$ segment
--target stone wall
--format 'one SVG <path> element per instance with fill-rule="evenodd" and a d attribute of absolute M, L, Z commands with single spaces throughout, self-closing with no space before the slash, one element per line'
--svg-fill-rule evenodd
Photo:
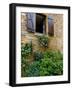
<path fill-rule="evenodd" d="M 51 37 L 49 45 L 50 48 L 57 49 L 61 51 L 62 53 L 63 51 L 63 15 L 61 14 L 47 14 L 53 17 L 54 23 L 54 37 Z"/>
<path fill-rule="evenodd" d="M 49 48 L 52 49 L 56 49 L 61 51 L 62 53 L 63 49 L 63 15 L 62 14 L 46 14 L 46 17 L 48 17 L 48 15 L 51 15 L 53 17 L 54 23 L 54 36 L 49 37 Z M 31 39 L 33 43 L 33 46 L 34 50 L 38 50 L 38 48 L 40 48 L 38 44 L 37 37 L 36 39 L 35 33 L 29 33 L 27 30 L 27 17 L 25 13 L 21 13 L 21 30 L 22 34 L 21 35 L 21 39 L 22 43 L 26 43 L 30 41 Z M 46 23 L 47 28 L 45 29 L 48 29 L 48 27 Z"/>
<path fill-rule="evenodd" d="M 25 13 L 21 13 L 21 28 L 22 36 L 26 31 L 27 33 L 27 17 Z"/>

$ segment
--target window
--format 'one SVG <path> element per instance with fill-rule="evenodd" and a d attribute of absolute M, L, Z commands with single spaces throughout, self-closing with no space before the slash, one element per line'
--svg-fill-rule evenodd
<path fill-rule="evenodd" d="M 40 33 L 44 33 L 45 31 L 45 16 L 42 14 L 40 14 L 36 13 L 36 32 Z"/>

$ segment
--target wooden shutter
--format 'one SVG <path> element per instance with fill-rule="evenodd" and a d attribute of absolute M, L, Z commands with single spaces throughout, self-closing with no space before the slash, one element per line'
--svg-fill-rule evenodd
<path fill-rule="evenodd" d="M 36 27 L 35 23 L 36 25 L 36 17 L 35 13 L 28 13 L 27 16 L 27 25 L 28 29 L 30 32 L 34 32 Z"/>
<path fill-rule="evenodd" d="M 54 35 L 54 23 L 52 17 L 48 17 L 48 34 L 52 36 Z"/>

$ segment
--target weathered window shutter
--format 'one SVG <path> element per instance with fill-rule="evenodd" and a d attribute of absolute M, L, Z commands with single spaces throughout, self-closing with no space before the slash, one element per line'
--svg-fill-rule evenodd
<path fill-rule="evenodd" d="M 34 13 L 27 13 L 27 23 L 28 31 L 33 32 L 35 32 L 36 24 L 36 14 Z"/>
<path fill-rule="evenodd" d="M 53 19 L 50 15 L 48 18 L 48 34 L 52 36 L 54 35 L 54 24 Z"/>

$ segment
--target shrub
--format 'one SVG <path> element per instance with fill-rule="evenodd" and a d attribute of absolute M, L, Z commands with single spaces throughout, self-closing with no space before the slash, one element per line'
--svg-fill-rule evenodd
<path fill-rule="evenodd" d="M 26 70 L 26 76 L 47 76 L 58 75 L 62 75 L 63 73 L 63 60 L 62 56 L 63 58 L 62 54 L 58 51 L 50 51 L 50 50 L 46 52 L 45 51 L 44 56 L 41 60 L 33 61 Z"/>
<path fill-rule="evenodd" d="M 38 40 L 40 45 L 46 48 L 47 46 L 48 48 L 48 37 L 44 35 L 40 36 L 38 36 Z"/>
<path fill-rule="evenodd" d="M 39 76 L 39 70 L 40 62 L 39 61 L 36 61 L 32 62 L 30 65 L 29 63 L 29 68 L 26 69 L 26 76 L 29 77 L 35 76 Z"/>
<path fill-rule="evenodd" d="M 58 75 L 62 75 L 63 73 L 63 63 L 60 59 L 60 61 L 53 61 L 52 59 L 48 58 L 44 58 L 41 63 L 40 68 L 40 76 L 45 76 Z"/>
<path fill-rule="evenodd" d="M 28 68 L 28 63 L 26 59 L 23 57 L 21 60 L 21 75 L 22 77 L 26 76 L 25 73 L 27 66 Z"/>
<path fill-rule="evenodd" d="M 31 55 L 32 51 L 32 42 L 24 44 L 21 44 L 21 75 L 22 77 L 27 75 L 25 75 L 26 69 L 27 67 L 28 69 L 29 64 L 28 66 L 28 62 L 26 58 L 27 57 L 30 55 Z"/>
<path fill-rule="evenodd" d="M 39 51 L 35 51 L 37 52 L 34 52 L 34 60 L 38 61 L 42 59 L 43 57 L 43 53 Z"/>
<path fill-rule="evenodd" d="M 63 60 L 63 55 L 60 51 L 54 50 L 55 51 L 51 50 L 46 50 L 48 51 L 44 52 L 44 57 L 49 58 L 53 60 Z"/>
<path fill-rule="evenodd" d="M 24 58 L 28 56 L 32 53 L 32 42 L 24 44 L 21 45 L 21 57 L 25 57 Z"/>
<path fill-rule="evenodd" d="M 43 57 L 42 62 L 40 66 L 40 75 L 62 75 L 63 73 L 63 55 L 58 51 L 48 50 L 50 51 L 46 51 L 44 54 L 44 59 Z"/>

